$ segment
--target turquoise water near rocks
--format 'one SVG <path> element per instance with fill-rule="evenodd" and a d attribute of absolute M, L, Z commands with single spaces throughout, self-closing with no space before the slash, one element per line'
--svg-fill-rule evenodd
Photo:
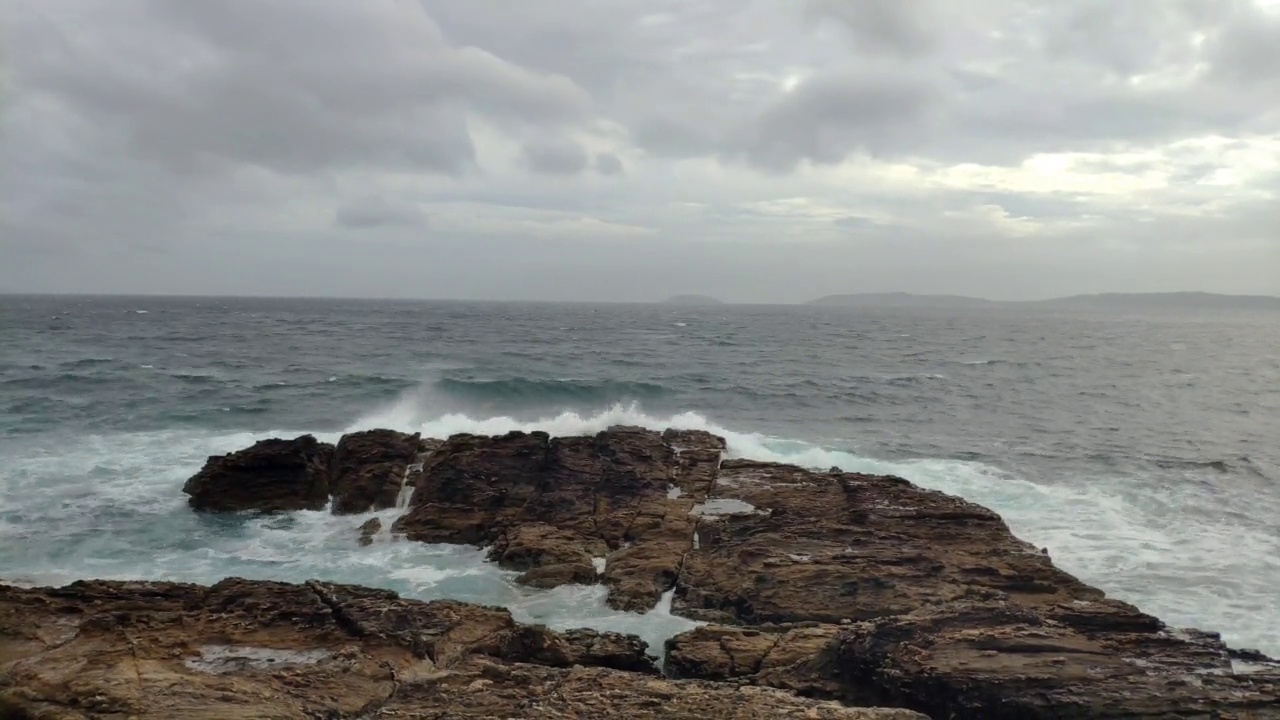
<path fill-rule="evenodd" d="M 559 435 L 592 432 L 617 423 L 709 429 L 727 437 L 732 455 L 902 475 L 919 484 L 961 495 L 1000 511 L 1017 534 L 1047 549 L 1062 568 L 1175 624 L 1218 630 L 1233 644 L 1280 654 L 1280 317 L 1273 313 L 1138 316 L 1012 308 L 960 311 L 728 306 L 536 305 L 260 299 L 0 297 L 0 577 L 44 584 L 88 577 L 172 579 L 211 582 L 228 575 L 295 580 L 318 578 L 391 588 L 417 598 L 447 597 L 508 606 L 522 620 L 633 631 L 655 642 L 689 625 L 660 608 L 645 616 L 608 611 L 598 588 L 525 589 L 482 559 L 482 550 L 379 539 L 370 549 L 357 546 L 355 528 L 366 518 L 300 513 L 271 517 L 204 517 L 188 511 L 180 485 L 209 455 L 235 450 L 263 437 L 311 432 L 331 441 L 347 430 L 386 426 L 436 436 L 537 427 Z"/>

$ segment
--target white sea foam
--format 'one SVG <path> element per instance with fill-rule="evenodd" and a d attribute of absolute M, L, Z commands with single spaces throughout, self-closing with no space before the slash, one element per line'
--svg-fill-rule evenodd
<path fill-rule="evenodd" d="M 296 436 L 304 429 L 259 433 L 198 434 L 183 430 L 87 437 L 46 447 L 28 441 L 7 451 L 0 472 L 0 575 L 41 584 L 60 584 L 83 577 L 170 579 L 209 583 L 230 575 L 298 581 L 316 578 L 391 588 L 409 597 L 455 599 L 507 606 L 519 620 L 562 628 L 584 626 L 639 633 L 659 652 L 663 639 L 693 624 L 660 607 L 644 615 L 612 611 L 603 601 L 605 588 L 570 586 L 544 592 L 515 585 L 512 574 L 484 561 L 484 549 L 415 543 L 384 536 L 368 548 L 357 545 L 359 525 L 374 515 L 336 517 L 326 512 L 302 512 L 270 517 L 212 517 L 189 512 L 180 486 L 209 456 L 235 450 L 267 436 Z M 595 432 L 615 424 L 707 430 L 726 437 L 729 456 L 903 476 L 921 485 L 960 495 L 999 511 L 1018 535 L 1048 550 L 1064 569 L 1173 623 L 1222 631 L 1230 643 L 1280 655 L 1280 548 L 1273 533 L 1245 532 L 1223 518 L 1234 510 L 1213 487 L 1192 483 L 1162 485 L 1150 479 L 1117 477 L 1065 478 L 1061 484 L 1037 483 L 985 464 L 944 459 L 876 460 L 850 452 L 725 428 L 696 412 L 654 417 L 633 406 L 616 406 L 598 414 L 563 413 L 541 419 L 473 418 L 463 414 L 434 415 L 412 398 L 357 421 L 352 428 L 394 427 L 440 438 L 458 432 L 496 434 L 517 429 L 540 429 L 559 436 Z M 1239 502 L 1271 503 L 1271 509 L 1252 507 L 1247 515 L 1280 515 L 1280 499 L 1253 495 Z M 340 433 L 316 434 L 323 440 L 335 441 Z M 383 512 L 384 529 L 395 514 Z"/>

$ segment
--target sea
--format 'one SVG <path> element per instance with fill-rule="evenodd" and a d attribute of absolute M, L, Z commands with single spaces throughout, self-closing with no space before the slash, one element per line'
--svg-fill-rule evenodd
<path fill-rule="evenodd" d="M 643 615 L 609 610 L 600 587 L 525 588 L 484 559 L 484 549 L 415 543 L 384 536 L 360 548 L 356 527 L 367 518 L 305 512 L 272 516 L 196 514 L 189 509 L 180 488 L 210 455 L 237 450 L 263 438 L 311 433 L 331 442 L 347 431 L 387 426 L 432 437 L 538 428 L 556 435 L 591 433 L 615 424 L 706 429 L 726 437 L 731 456 L 902 476 L 922 486 L 959 495 L 999 511 L 1016 534 L 1046 551 L 1066 571 L 1175 625 L 1219 631 L 1233 645 L 1280 655 L 1280 312 L 1129 313 L 1014 305 L 972 309 L 484 303 L 298 299 L 0 296 L 0 579 L 55 586 L 83 578 L 157 579 L 211 583 L 228 576 L 299 581 L 311 578 L 389 588 L 416 599 L 450 598 L 506 606 L 522 621 L 636 632 L 658 650 L 662 639 L 693 625 L 662 605 Z"/>

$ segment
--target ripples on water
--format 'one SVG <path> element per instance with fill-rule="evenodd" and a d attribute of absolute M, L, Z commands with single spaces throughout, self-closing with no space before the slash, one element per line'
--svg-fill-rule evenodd
<path fill-rule="evenodd" d="M 298 580 L 315 577 L 387 587 L 415 597 L 450 597 L 511 606 L 522 619 L 640 631 L 654 642 L 688 624 L 659 611 L 644 617 L 607 611 L 594 588 L 528 591 L 469 549 L 391 542 L 359 549 L 354 528 L 362 520 L 308 512 L 273 518 L 212 518 L 189 513 L 179 488 L 208 455 L 237 449 L 262 436 L 390 426 L 436 436 L 537 427 L 561 434 L 588 432 L 616 423 L 707 428 L 726 436 L 735 455 L 859 471 L 890 472 L 999 510 L 1019 535 L 1048 549 L 1063 568 L 1172 622 L 1222 630 L 1230 642 L 1280 654 L 1280 455 L 1280 323 L 1275 315 L 1119 317 L 1007 309 L 962 312 L 805 308 L 536 305 L 269 300 L 9 298 L 0 305 L 0 575 L 50 582 L 82 577 L 152 577 L 208 582 L 230 575 Z"/>

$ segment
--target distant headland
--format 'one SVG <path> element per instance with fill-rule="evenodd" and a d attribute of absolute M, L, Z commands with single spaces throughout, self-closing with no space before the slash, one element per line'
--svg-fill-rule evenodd
<path fill-rule="evenodd" d="M 916 308 L 975 308 L 1005 306 L 1010 305 L 1067 308 L 1123 310 L 1280 310 L 1280 297 L 1255 295 L 1230 295 L 1200 292 L 1174 292 L 1170 293 L 1114 293 L 1078 295 L 1042 300 L 1020 301 L 998 301 L 958 295 L 937 295 L 902 293 L 868 293 L 829 295 L 806 303 L 812 305 L 874 308 L 879 307 Z"/>

